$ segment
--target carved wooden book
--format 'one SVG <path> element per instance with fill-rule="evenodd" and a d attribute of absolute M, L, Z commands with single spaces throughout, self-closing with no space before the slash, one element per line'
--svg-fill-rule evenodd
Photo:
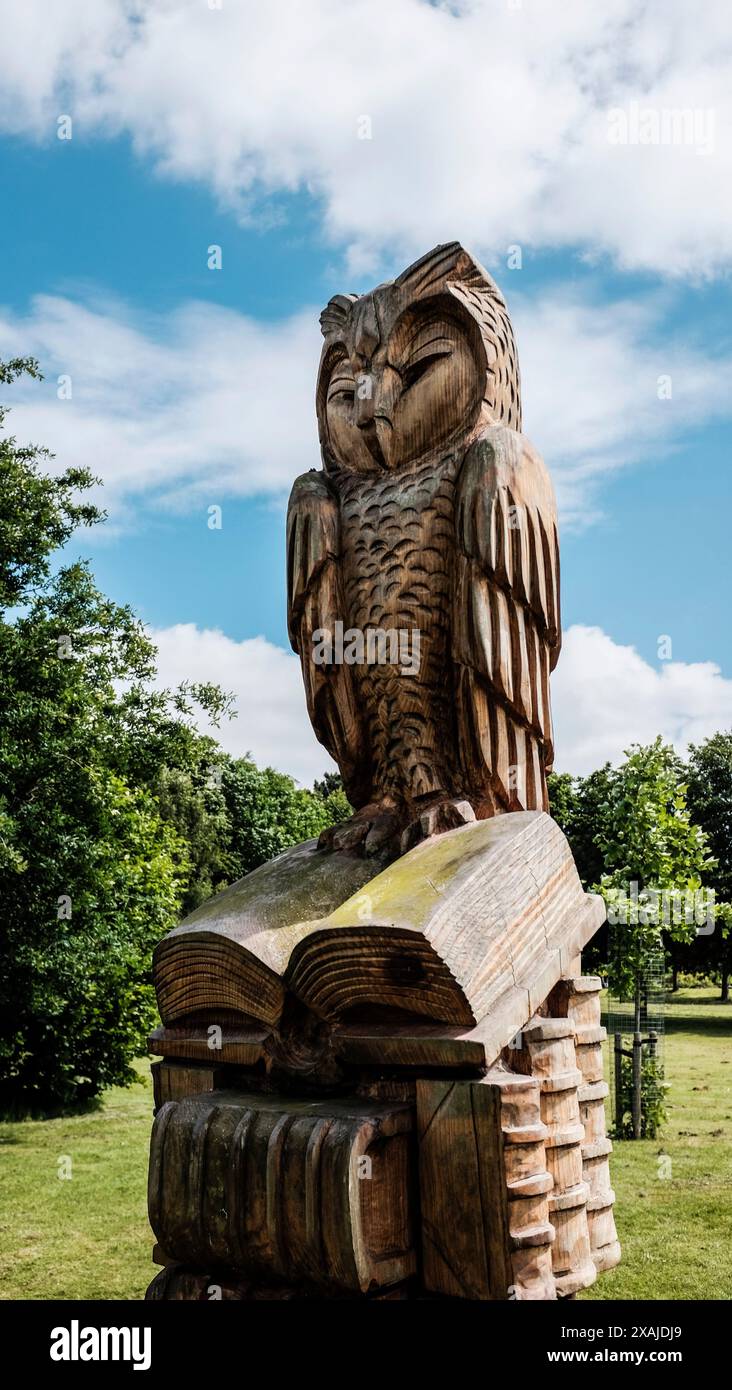
<path fill-rule="evenodd" d="M 199 909 L 158 946 L 155 956 L 155 983 L 163 1022 L 170 1027 L 185 1018 L 250 1019 L 277 1026 L 289 991 L 321 1019 L 346 1022 L 413 1017 L 464 1026 L 478 1024 L 512 990 L 549 970 L 545 994 L 561 976 L 559 949 L 578 951 L 598 922 L 598 903 L 584 893 L 564 834 L 545 813 L 527 812 L 476 822 L 421 843 L 321 916 L 304 922 L 298 916 L 304 905 L 327 903 L 328 896 L 319 878 L 325 857 L 313 844 L 284 853 Z M 341 854 L 336 889 L 362 882 L 365 860 Z M 279 883 L 279 896 L 267 897 L 270 883 Z M 289 879 L 291 853 L 298 873 Z M 284 882 L 290 882 L 293 891 L 285 897 Z"/>
<path fill-rule="evenodd" d="M 414 1160 L 410 1106 L 337 1099 L 312 1101 L 258 1095 L 229 1089 L 167 1102 L 157 1113 L 152 1136 L 148 1187 L 150 1222 L 167 1258 L 194 1265 L 203 1261 L 262 1279 L 301 1281 L 354 1293 L 399 1282 L 415 1272 L 416 1259 L 409 1199 Z"/>

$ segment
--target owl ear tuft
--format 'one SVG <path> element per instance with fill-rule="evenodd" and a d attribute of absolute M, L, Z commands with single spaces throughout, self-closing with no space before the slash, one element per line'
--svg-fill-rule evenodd
<path fill-rule="evenodd" d="M 330 334 L 343 332 L 350 317 L 352 306 L 360 296 L 353 294 L 339 294 L 332 297 L 320 315 L 320 325 L 323 336 L 327 338 Z"/>
<path fill-rule="evenodd" d="M 430 296 L 456 284 L 460 284 L 479 293 L 487 293 L 503 304 L 503 297 L 494 280 L 477 259 L 458 241 L 438 245 L 406 269 L 399 277 L 397 283 L 412 296 L 421 298 Z"/>
<path fill-rule="evenodd" d="M 454 241 L 437 246 L 405 270 L 396 282 L 404 293 L 413 299 L 421 299 L 447 292 L 464 307 L 478 327 L 486 353 L 486 401 L 495 417 L 518 431 L 521 427 L 520 382 L 517 354 L 507 306 L 499 287 L 478 260 L 458 242 Z"/>

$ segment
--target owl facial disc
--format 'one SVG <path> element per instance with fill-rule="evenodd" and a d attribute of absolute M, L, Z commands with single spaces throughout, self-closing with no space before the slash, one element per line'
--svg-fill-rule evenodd
<path fill-rule="evenodd" d="M 394 470 L 450 448 L 453 443 L 468 436 L 478 422 L 503 422 L 520 429 L 520 398 L 517 360 L 510 323 L 502 295 L 486 271 L 457 242 L 436 248 L 394 280 L 362 296 L 335 295 L 320 317 L 325 341 L 319 376 L 317 406 L 325 470 L 367 473 Z"/>

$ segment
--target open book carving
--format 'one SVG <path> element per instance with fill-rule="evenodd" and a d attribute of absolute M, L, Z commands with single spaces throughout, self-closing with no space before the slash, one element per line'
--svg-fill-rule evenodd
<path fill-rule="evenodd" d="M 603 919 L 602 901 L 584 893 L 565 836 L 546 813 L 531 811 L 475 822 L 424 842 L 373 876 L 374 863 L 356 854 L 329 855 L 310 842 L 291 848 L 202 906 L 160 943 L 155 953 L 154 974 L 160 1012 L 166 1027 L 188 1021 L 254 1021 L 276 1029 L 289 992 L 322 1020 L 342 1024 L 423 1021 L 471 1029 L 517 991 L 549 990 Z"/>

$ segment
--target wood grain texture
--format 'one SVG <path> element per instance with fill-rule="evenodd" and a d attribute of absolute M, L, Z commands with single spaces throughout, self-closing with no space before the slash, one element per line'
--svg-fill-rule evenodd
<path fill-rule="evenodd" d="M 505 1184 L 509 1203 L 509 1226 L 512 1282 L 509 1297 L 518 1301 L 555 1300 L 556 1294 L 552 1263 L 552 1249 L 555 1233 L 549 1217 L 549 1198 L 553 1189 L 553 1178 L 547 1167 L 546 1154 L 547 1129 L 541 1118 L 541 1097 L 539 1082 L 533 1078 L 492 1071 L 488 1077 L 500 1092 Z"/>
<path fill-rule="evenodd" d="M 546 1166 L 544 1143 L 547 1131 L 540 1117 L 540 1090 L 535 1079 L 494 1071 L 481 1080 L 418 1080 L 417 1085 L 417 1127 L 418 1131 L 423 1273 L 425 1288 L 440 1295 L 478 1300 L 550 1300 L 556 1298 L 551 1252 L 554 1233 L 549 1217 L 548 1197 L 553 1183 Z"/>
<path fill-rule="evenodd" d="M 295 921 L 285 901 L 291 881 L 290 854 L 297 870 L 296 906 L 330 897 L 322 867 L 332 865 L 337 884 L 353 885 L 355 856 L 323 854 L 312 845 L 295 847 L 261 870 L 247 892 L 239 884 L 197 912 L 158 945 L 154 959 L 154 980 L 165 1027 L 178 1029 L 200 1019 L 199 1036 L 204 1038 L 207 1025 L 219 1022 L 225 1035 L 257 1043 L 257 1021 L 274 1031 L 281 1027 L 287 997 L 292 994 L 319 1020 L 327 1024 L 371 1026 L 437 1022 L 463 1029 L 483 1028 L 474 1041 L 489 1064 L 542 1001 L 604 918 L 602 900 L 584 893 L 566 840 L 558 826 L 543 812 L 521 812 L 472 823 L 423 842 L 368 880 L 356 875 L 356 889 L 324 916 Z M 272 903 L 277 884 L 282 894 L 276 915 Z M 258 923 L 257 900 L 262 893 L 262 920 Z"/>
<path fill-rule="evenodd" d="M 418 1080 L 417 1087 L 417 1118 L 423 1278 L 426 1289 L 446 1296 L 482 1300 L 507 1299 L 512 1282 L 508 1209 L 503 1163 L 500 1089 L 483 1081 Z"/>
<path fill-rule="evenodd" d="M 263 1060 L 267 1043 L 271 1035 L 271 1030 L 256 1026 L 248 1030 L 242 1028 L 240 1022 L 236 1021 L 222 1028 L 220 1042 L 217 1034 L 208 1033 L 205 1024 L 169 1028 L 161 1027 L 153 1031 L 148 1040 L 148 1050 L 157 1056 L 200 1062 L 207 1065 L 229 1064 L 248 1067 L 254 1067 Z"/>
<path fill-rule="evenodd" d="M 547 808 L 546 776 L 553 754 L 548 680 L 560 650 L 559 553 L 554 492 L 543 462 L 522 434 L 518 362 L 510 321 L 501 292 L 483 267 L 456 242 L 436 247 L 393 281 L 363 296 L 335 295 L 320 318 L 325 339 L 315 394 L 324 469 L 297 478 L 290 499 L 287 531 L 288 614 L 291 643 L 300 656 L 308 706 L 315 733 L 339 764 L 349 798 L 358 811 L 349 828 L 328 838 L 332 846 L 362 844 L 368 851 L 388 841 L 404 850 L 421 837 L 499 812 Z M 354 639 L 350 657 L 323 656 L 322 633 L 333 634 L 339 623 L 344 634 L 420 634 L 418 663 L 365 656 Z"/>
<path fill-rule="evenodd" d="M 154 1102 L 156 1113 L 167 1101 L 178 1101 L 188 1096 L 212 1091 L 225 1082 L 225 1069 L 217 1066 L 194 1064 L 178 1061 L 169 1062 L 161 1060 L 152 1064 L 151 1068 Z"/>
<path fill-rule="evenodd" d="M 598 1273 L 614 1267 L 620 1262 L 621 1254 L 613 1214 L 615 1196 L 611 1184 L 609 1160 L 613 1145 L 606 1135 L 605 1104 L 608 1088 L 603 1077 L 603 1045 L 607 1031 L 600 1026 L 601 1006 L 600 1002 L 601 980 L 593 975 L 562 979 L 553 990 L 550 1001 L 556 1010 L 561 1010 L 573 1027 L 577 1060 L 583 1078 L 578 1091 L 580 1118 L 585 1130 L 581 1147 L 583 1180 L 588 1187 L 587 1216 L 591 1254 Z"/>
<path fill-rule="evenodd" d="M 585 1135 L 580 1113 L 579 1092 L 583 1077 L 576 1063 L 574 1023 L 571 1018 L 556 1018 L 543 1016 L 531 1021 L 506 1055 L 511 1065 L 538 1080 L 541 1097 L 541 1117 L 547 1129 L 545 1145 L 547 1167 L 553 1178 L 553 1187 L 548 1202 L 550 1219 L 555 1231 L 552 1253 L 553 1272 L 558 1296 L 568 1298 L 595 1281 L 597 1270 L 591 1256 L 588 1216 L 589 1186 L 584 1177 L 582 1146 Z"/>
<path fill-rule="evenodd" d="M 212 1264 L 262 1283 L 312 1283 L 332 1291 L 355 1294 L 398 1283 L 412 1275 L 415 1268 L 411 1207 L 412 1122 L 410 1106 L 353 1100 L 308 1101 L 225 1090 L 166 1103 L 158 1111 L 152 1133 L 148 1193 L 150 1224 L 168 1258 L 198 1269 Z"/>

